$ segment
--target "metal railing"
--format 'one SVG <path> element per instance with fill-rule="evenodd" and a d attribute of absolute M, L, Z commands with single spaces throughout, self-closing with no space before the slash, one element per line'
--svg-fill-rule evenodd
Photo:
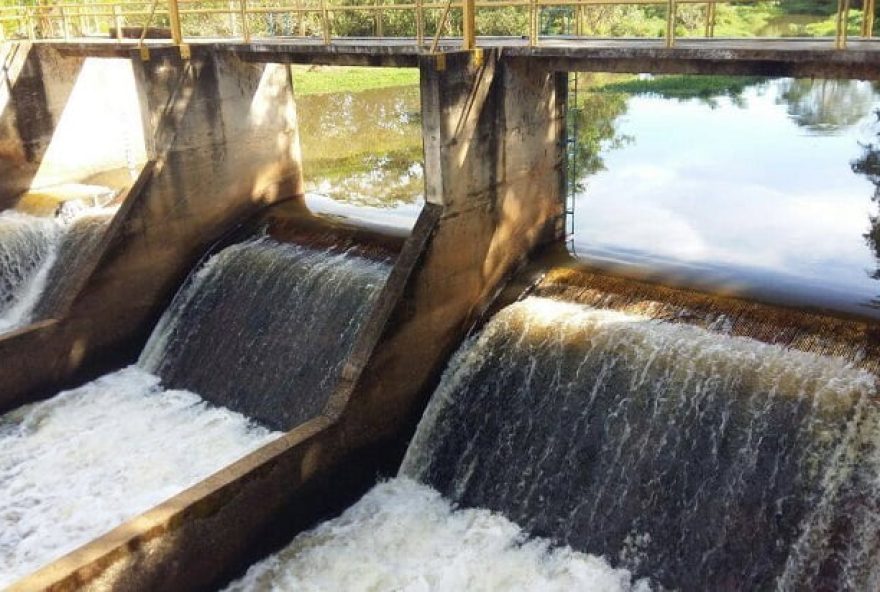
<path fill-rule="evenodd" d="M 698 5 L 704 7 L 704 37 L 713 37 L 715 33 L 717 3 L 748 4 L 759 0 L 410 0 L 376 0 L 371 4 L 344 4 L 345 0 L 283 0 L 283 5 L 267 5 L 265 0 L 160 0 L 147 1 L 119 0 L 114 2 L 56 2 L 37 5 L 0 7 L 0 36 L 33 39 L 68 39 L 106 35 L 112 30 L 120 40 L 126 27 L 139 29 L 139 44 L 143 45 L 149 29 L 154 26 L 165 29 L 175 44 L 184 45 L 186 40 L 202 36 L 186 34 L 189 27 L 205 29 L 205 21 L 212 19 L 210 38 L 251 40 L 251 36 L 315 37 L 330 45 L 336 37 L 332 33 L 342 19 L 357 15 L 372 22 L 372 32 L 377 37 L 387 37 L 389 17 L 396 13 L 404 13 L 412 24 L 410 37 L 419 47 L 425 47 L 428 27 L 433 20 L 432 51 L 438 50 L 440 40 L 454 19 L 461 33 L 460 46 L 465 49 L 476 48 L 476 15 L 483 10 L 515 9 L 525 12 L 529 45 L 540 45 L 542 37 L 539 24 L 544 10 L 566 8 L 574 19 L 581 20 L 586 9 L 613 6 L 665 6 L 665 29 L 663 36 L 667 47 L 674 47 L 680 5 Z M 835 22 L 834 48 L 845 49 L 849 38 L 850 0 L 838 0 Z M 875 0 L 862 0 L 863 6 L 859 36 L 864 39 L 873 37 Z M 261 20 L 270 24 L 254 29 L 254 20 Z M 578 21 L 576 37 L 582 36 L 583 27 Z M 225 23 L 218 32 L 217 22 Z"/>

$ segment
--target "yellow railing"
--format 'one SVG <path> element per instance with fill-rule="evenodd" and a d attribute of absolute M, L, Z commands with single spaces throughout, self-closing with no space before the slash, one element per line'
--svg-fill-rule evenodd
<path fill-rule="evenodd" d="M 675 46 L 678 5 L 700 5 L 705 7 L 704 36 L 714 37 L 717 3 L 732 1 L 742 4 L 758 0 L 471 0 L 424 1 L 377 0 L 374 4 L 341 4 L 346 0 L 283 0 L 284 5 L 266 5 L 264 0 L 121 0 L 112 3 L 88 2 L 55 2 L 47 5 L 0 7 L 0 35 L 32 39 L 67 39 L 104 35 L 112 29 L 121 40 L 124 27 L 140 29 L 140 44 L 144 43 L 148 27 L 155 26 L 166 29 L 175 44 L 180 45 L 196 35 L 185 35 L 184 25 L 191 20 L 208 17 L 225 17 L 229 30 L 211 34 L 214 38 L 251 40 L 254 19 L 296 18 L 296 31 L 289 27 L 285 37 L 319 37 L 326 44 L 332 43 L 334 26 L 344 14 L 366 14 L 374 23 L 373 32 L 376 37 L 385 37 L 387 16 L 398 11 L 412 14 L 414 42 L 424 48 L 430 15 L 435 17 L 431 48 L 435 52 L 453 13 L 458 15 L 462 49 L 473 49 L 476 45 L 476 15 L 481 10 L 517 8 L 527 12 L 527 37 L 531 46 L 539 45 L 541 38 L 539 23 L 542 12 L 549 8 L 570 7 L 578 22 L 575 28 L 577 37 L 581 35 L 582 27 L 579 21 L 583 10 L 590 7 L 630 5 L 665 5 L 666 28 L 663 37 L 668 48 Z M 848 39 L 850 0 L 838 0 L 834 46 L 844 50 Z M 873 37 L 875 0 L 863 0 L 861 38 Z"/>

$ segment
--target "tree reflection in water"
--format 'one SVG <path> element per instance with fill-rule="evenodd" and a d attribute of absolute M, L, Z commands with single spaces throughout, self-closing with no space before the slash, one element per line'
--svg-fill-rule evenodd
<path fill-rule="evenodd" d="M 306 190 L 350 203 L 378 207 L 391 207 L 420 201 L 423 196 L 423 158 L 419 90 L 417 86 L 410 86 L 363 91 L 303 96 L 297 100 Z"/>
<path fill-rule="evenodd" d="M 880 205 L 880 145 L 871 141 L 870 143 L 862 144 L 862 154 L 850 164 L 853 172 L 863 175 L 874 185 L 874 191 L 871 197 L 872 203 Z M 880 279 L 880 215 L 869 214 L 870 226 L 868 231 L 863 235 L 877 262 L 877 269 L 871 272 L 871 278 Z M 880 110 L 874 114 L 876 118 L 874 125 L 877 131 L 878 138 L 880 138 Z M 880 304 L 880 300 L 875 299 L 874 305 Z"/>

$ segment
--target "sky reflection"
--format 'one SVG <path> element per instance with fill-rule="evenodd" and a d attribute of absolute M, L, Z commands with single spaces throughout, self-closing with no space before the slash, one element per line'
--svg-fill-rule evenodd
<path fill-rule="evenodd" d="M 630 97 L 625 113 L 616 120 L 616 134 L 632 137 L 628 143 L 602 154 L 605 169 L 584 180 L 575 208 L 573 249 L 579 257 L 608 266 L 665 275 L 685 283 L 720 284 L 737 291 L 872 314 L 864 304 L 880 296 L 880 283 L 869 276 L 878 266 L 863 235 L 870 229 L 874 185 L 864 176 L 853 172 L 851 163 L 863 154 L 862 145 L 876 139 L 878 98 L 870 83 L 854 81 L 797 81 L 782 79 L 756 84 L 735 98 L 677 100 L 650 96 Z"/>

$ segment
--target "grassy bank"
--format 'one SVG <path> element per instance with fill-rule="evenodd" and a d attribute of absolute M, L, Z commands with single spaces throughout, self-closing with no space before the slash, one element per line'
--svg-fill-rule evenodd
<path fill-rule="evenodd" d="M 295 91 L 298 96 L 324 94 L 342 92 L 356 92 L 375 89 L 415 85 L 419 83 L 419 71 L 414 68 L 341 67 L 294 66 L 293 70 Z"/>
<path fill-rule="evenodd" d="M 599 92 L 635 94 L 650 94 L 668 98 L 686 99 L 691 98 L 708 98 L 726 95 L 738 95 L 746 88 L 760 82 L 761 78 L 742 76 L 702 76 L 670 75 L 647 78 L 633 77 L 623 80 L 600 84 L 590 89 Z"/>

